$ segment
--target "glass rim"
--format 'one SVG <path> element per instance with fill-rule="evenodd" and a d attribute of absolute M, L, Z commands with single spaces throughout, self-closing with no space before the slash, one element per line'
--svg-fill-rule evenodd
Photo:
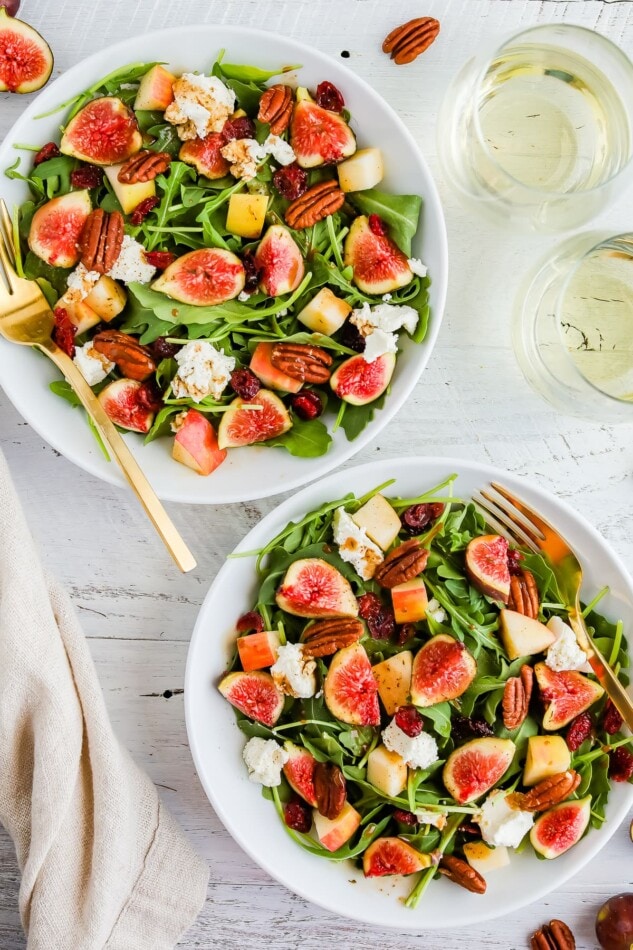
<path fill-rule="evenodd" d="M 567 346 L 562 334 L 562 325 L 560 314 L 563 298 L 573 277 L 584 260 L 606 244 L 617 241 L 626 237 L 631 237 L 631 259 L 633 263 L 633 230 L 614 234 L 606 233 L 579 256 L 564 279 L 556 297 L 555 316 L 559 341 L 564 351 L 564 358 L 571 368 L 574 375 L 591 389 L 592 391 L 620 408 L 630 406 L 633 416 L 633 400 L 624 400 L 610 394 L 593 383 L 580 371 Z M 588 237 L 596 238 L 596 232 L 587 234 Z"/>
<path fill-rule="evenodd" d="M 569 32 L 583 33 L 610 49 L 630 73 L 633 88 L 633 61 L 617 44 L 604 35 L 579 24 L 565 23 L 547 23 L 528 26 L 509 35 L 494 47 L 492 51 L 485 54 L 485 61 L 478 73 L 475 83 L 475 93 L 480 89 L 484 78 L 496 56 L 513 41 L 528 33 L 544 31 L 554 28 Z M 515 177 L 500 165 L 484 137 L 480 122 L 479 111 L 473 109 L 473 123 L 479 146 L 496 169 L 508 180 L 526 192 L 551 198 L 559 198 L 578 197 L 582 195 L 590 195 L 599 191 L 615 180 L 633 165 L 633 120 L 629 119 L 630 146 L 628 159 L 620 168 L 602 182 L 584 190 L 575 192 L 553 191 L 528 185 Z M 626 109 L 625 99 L 617 92 Z"/>

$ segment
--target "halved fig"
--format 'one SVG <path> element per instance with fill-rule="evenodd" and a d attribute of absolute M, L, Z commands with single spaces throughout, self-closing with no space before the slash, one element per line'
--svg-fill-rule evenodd
<path fill-rule="evenodd" d="M 160 291 L 181 302 L 198 306 L 213 306 L 237 297 L 244 287 L 245 281 L 245 271 L 240 259 L 230 251 L 218 248 L 202 248 L 185 254 L 175 260 L 152 285 L 152 289 Z"/>
<path fill-rule="evenodd" d="M 141 79 L 134 104 L 134 110 L 141 110 L 164 111 L 173 100 L 173 84 L 177 77 L 162 66 L 158 64 L 149 69 Z"/>
<path fill-rule="evenodd" d="M 512 762 L 516 747 L 512 740 L 493 737 L 484 737 L 471 740 L 453 751 L 445 764 L 442 777 L 445 786 L 454 799 L 461 804 L 469 803 L 479 798 L 493 787 L 503 776 Z"/>
<path fill-rule="evenodd" d="M 8 15 L 4 5 L 0 10 L 0 92 L 27 93 L 39 90 L 49 79 L 53 66 L 53 56 L 50 48 L 42 36 L 32 27 L 26 23 Z"/>
<path fill-rule="evenodd" d="M 64 130 L 60 145 L 61 152 L 87 162 L 102 166 L 112 165 L 125 160 L 140 150 L 143 143 L 142 135 L 134 113 L 118 97 L 102 97 L 91 101 L 74 116 Z"/>
<path fill-rule="evenodd" d="M 284 704 L 284 696 L 278 689 L 269 673 L 259 671 L 247 672 L 236 672 L 230 673 L 223 678 L 218 687 L 223 696 L 236 708 L 252 719 L 269 727 L 274 726 L 281 714 Z"/>
<path fill-rule="evenodd" d="M 114 381 L 107 385 L 98 395 L 98 399 L 110 419 L 118 426 L 127 430 L 138 432 L 145 434 L 150 430 L 154 417 L 154 412 L 146 407 L 146 402 L 141 398 L 146 386 L 139 381 L 123 378 Z"/>
<path fill-rule="evenodd" d="M 537 663 L 534 669 L 541 696 L 546 704 L 546 708 L 543 718 L 543 728 L 548 731 L 559 730 L 592 705 L 604 694 L 604 689 L 599 683 L 576 671 L 554 671 L 544 663 Z"/>
<path fill-rule="evenodd" d="M 231 165 L 221 154 L 220 149 L 226 144 L 226 140 L 220 132 L 210 134 L 202 138 L 194 138 L 183 143 L 178 156 L 181 161 L 195 167 L 199 174 L 211 179 L 219 179 L 228 174 Z"/>
<path fill-rule="evenodd" d="M 411 701 L 415 706 L 428 707 L 440 702 L 456 699 L 463 694 L 475 677 L 477 670 L 476 661 L 465 645 L 448 634 L 438 634 L 427 641 L 414 657 L 411 684 Z"/>
<path fill-rule="evenodd" d="M 283 771 L 286 779 L 294 791 L 313 807 L 317 804 L 314 782 L 314 771 L 316 760 L 307 749 L 297 746 L 289 740 L 283 744 L 289 757 L 283 767 Z"/>
<path fill-rule="evenodd" d="M 227 451 L 219 448 L 215 431 L 210 421 L 201 413 L 193 409 L 189 409 L 178 417 L 176 432 L 172 449 L 172 458 L 192 469 L 199 474 L 205 476 L 210 474 L 227 458 Z"/>
<path fill-rule="evenodd" d="M 330 617 L 356 617 L 358 613 L 358 602 L 347 579 L 332 565 L 320 558 L 303 558 L 295 561 L 290 565 L 276 594 L 277 605 L 283 610 L 296 616 L 307 618 Z"/>
<path fill-rule="evenodd" d="M 344 265 L 353 267 L 353 281 L 359 289 L 365 293 L 379 295 L 392 292 L 410 283 L 414 276 L 408 263 L 408 259 L 387 234 L 376 233 L 370 229 L 368 216 L 359 216 L 353 222 L 344 244 Z"/>
<path fill-rule="evenodd" d="M 91 211 L 91 203 L 88 189 L 65 194 L 49 201 L 36 211 L 32 219 L 29 231 L 28 244 L 33 253 L 51 265 L 65 268 L 74 266 L 79 260 L 78 242 L 84 224 Z"/>
<path fill-rule="evenodd" d="M 484 535 L 472 539 L 467 546 L 465 556 L 466 572 L 471 583 L 475 587 L 482 593 L 496 600 L 507 603 L 510 595 L 510 574 L 508 564 L 508 543 L 505 538 L 498 535 Z"/>
<path fill-rule="evenodd" d="M 356 152 L 356 142 L 353 132 L 340 114 L 329 111 L 318 105 L 304 88 L 299 87 L 290 125 L 290 143 L 295 153 L 297 164 L 303 168 L 312 168 L 328 163 L 336 163 Z"/>
<path fill-rule="evenodd" d="M 530 832 L 530 841 L 535 850 L 545 858 L 550 859 L 558 857 L 578 842 L 583 835 L 589 823 L 591 811 L 591 795 L 581 799 L 563 802 L 553 807 L 538 817 Z"/>
<path fill-rule="evenodd" d="M 292 427 L 292 420 L 283 402 L 273 393 L 262 388 L 255 396 L 247 400 L 240 398 L 235 399 L 223 414 L 218 429 L 218 442 L 221 449 L 250 445 L 280 436 Z M 258 409 L 245 408 L 249 406 L 257 406 L 262 408 Z"/>
<path fill-rule="evenodd" d="M 291 292 L 297 288 L 303 278 L 305 269 L 301 252 L 287 228 L 280 225 L 273 225 L 267 229 L 256 251 L 254 260 L 256 268 L 261 272 L 259 285 L 262 292 L 272 297 L 280 296 Z"/>
<path fill-rule="evenodd" d="M 339 720 L 349 724 L 361 726 L 376 726 L 380 724 L 380 714 L 377 684 L 373 676 L 371 664 L 366 651 L 362 645 L 357 642 L 338 651 L 333 657 L 323 684 L 324 700 L 329 711 Z"/>
<path fill-rule="evenodd" d="M 362 355 L 351 357 L 343 362 L 335 371 L 330 378 L 330 385 L 335 394 L 344 401 L 357 406 L 368 404 L 378 398 L 387 388 L 391 380 L 396 364 L 396 355 L 392 353 L 385 353 L 369 364 Z"/>
<path fill-rule="evenodd" d="M 270 342 L 263 342 L 258 344 L 253 352 L 249 366 L 250 370 L 260 379 L 264 386 L 285 392 L 296 393 L 300 390 L 303 384 L 301 380 L 288 376 L 272 364 L 272 352 L 274 344 Z"/>
<path fill-rule="evenodd" d="M 418 851 L 405 841 L 397 837 L 380 837 L 370 844 L 363 856 L 363 869 L 365 877 L 374 877 L 392 875 L 407 875 L 418 872 L 432 866 L 434 862 L 431 855 L 422 853 Z"/>

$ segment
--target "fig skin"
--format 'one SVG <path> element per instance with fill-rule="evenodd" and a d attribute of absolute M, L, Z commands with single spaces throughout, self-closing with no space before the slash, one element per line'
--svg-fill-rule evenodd
<path fill-rule="evenodd" d="M 486 535 L 474 538 L 469 543 L 466 549 L 465 560 L 466 572 L 471 584 L 483 594 L 501 602 L 507 604 L 510 594 L 510 575 L 507 560 L 508 543 L 505 539 L 497 535 Z"/>
<path fill-rule="evenodd" d="M 609 898 L 602 906 L 597 914 L 595 928 L 598 941 L 603 950 L 629 950 L 633 943 L 633 892 L 625 892 Z"/>

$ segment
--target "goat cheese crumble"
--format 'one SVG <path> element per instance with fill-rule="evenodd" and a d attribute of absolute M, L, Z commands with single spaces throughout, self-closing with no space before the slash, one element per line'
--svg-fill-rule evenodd
<path fill-rule="evenodd" d="M 278 162 L 280 166 L 286 166 L 294 162 L 296 158 L 295 152 L 289 143 L 277 135 L 269 134 L 263 143 L 263 147 L 267 153 Z"/>
<path fill-rule="evenodd" d="M 411 335 L 415 331 L 419 318 L 417 313 L 412 307 L 387 303 L 382 303 L 372 307 L 366 301 L 361 308 L 353 310 L 349 318 L 351 322 L 365 339 L 365 349 L 362 356 L 368 363 L 372 363 L 380 356 L 390 352 L 396 352 L 398 339 L 396 331 L 403 328 Z"/>
<path fill-rule="evenodd" d="M 427 608 L 427 616 L 429 616 L 438 623 L 443 623 L 446 619 L 446 612 L 435 598 L 431 598 L 428 603 Z"/>
<path fill-rule="evenodd" d="M 94 346 L 92 342 L 88 342 L 80 347 L 76 347 L 73 361 L 79 369 L 86 382 L 92 387 L 103 381 L 115 367 L 115 363 L 111 361 L 103 354 L 98 351 Z"/>
<path fill-rule="evenodd" d="M 377 567 L 384 559 L 381 549 L 369 538 L 364 528 L 358 526 L 344 509 L 340 507 L 334 512 L 333 521 L 333 538 L 339 549 L 339 554 L 342 559 L 352 565 L 361 578 L 367 580 L 372 577 Z"/>
<path fill-rule="evenodd" d="M 146 283 L 150 282 L 156 273 L 156 268 L 147 262 L 143 246 L 132 237 L 124 235 L 119 255 L 108 273 L 110 277 L 120 280 L 125 283 L 135 282 Z"/>
<path fill-rule="evenodd" d="M 65 295 L 66 299 L 70 298 L 74 303 L 84 299 L 91 291 L 102 275 L 96 271 L 88 271 L 82 263 L 79 263 L 75 269 L 68 275 L 67 282 L 67 287 L 70 292 Z"/>
<path fill-rule="evenodd" d="M 220 149 L 221 155 L 229 162 L 231 174 L 235 177 L 246 181 L 255 177 L 257 173 L 257 166 L 266 159 L 267 151 L 255 139 L 244 138 L 240 139 L 233 139 Z"/>
<path fill-rule="evenodd" d="M 570 626 L 563 622 L 559 617 L 550 619 L 547 626 L 558 637 L 548 649 L 545 660 L 546 665 L 551 669 L 558 672 L 572 670 L 581 670 L 587 662 L 587 655 L 579 646 L 574 632 Z"/>
<path fill-rule="evenodd" d="M 426 277 L 428 269 L 419 258 L 409 258 L 407 262 L 411 271 L 416 275 L 422 277 Z"/>
<path fill-rule="evenodd" d="M 175 358 L 178 365 L 178 370 L 172 381 L 172 391 L 177 398 L 190 398 L 195 402 L 199 402 L 208 395 L 218 400 L 227 386 L 231 374 L 235 367 L 235 358 L 227 356 L 207 341 L 199 340 L 189 342 L 179 350 Z"/>
<path fill-rule="evenodd" d="M 382 732 L 382 740 L 388 750 L 398 753 L 409 768 L 428 768 L 439 759 L 438 747 L 435 739 L 427 733 L 423 732 L 417 736 L 411 737 L 401 730 L 393 717 L 389 724 Z"/>
<path fill-rule="evenodd" d="M 305 656 L 302 644 L 296 643 L 287 643 L 279 646 L 275 663 L 271 666 L 270 671 L 274 681 L 280 691 L 287 695 L 297 698 L 309 698 L 315 695 L 316 689 L 316 660 Z"/>
<path fill-rule="evenodd" d="M 198 137 L 203 138 L 213 132 L 219 132 L 234 110 L 236 98 L 234 92 L 230 89 L 217 77 L 212 77 L 185 72 L 173 85 L 174 100 L 167 108 L 164 114 L 165 120 L 175 126 L 180 139 L 184 141 Z"/>
<path fill-rule="evenodd" d="M 431 825 L 441 830 L 445 827 L 447 819 L 447 813 L 428 810 L 419 810 L 414 813 L 419 823 Z"/>
<path fill-rule="evenodd" d="M 243 757 L 248 769 L 250 781 L 269 787 L 275 787 L 281 784 L 281 771 L 289 756 L 288 752 L 273 739 L 264 739 L 257 737 L 253 737 L 247 743 L 243 751 Z"/>
<path fill-rule="evenodd" d="M 505 791 L 493 791 L 482 804 L 480 815 L 473 818 L 480 826 L 483 840 L 488 844 L 494 847 L 504 846 L 516 848 L 534 824 L 534 818 L 532 813 L 512 808 L 508 805 Z"/>

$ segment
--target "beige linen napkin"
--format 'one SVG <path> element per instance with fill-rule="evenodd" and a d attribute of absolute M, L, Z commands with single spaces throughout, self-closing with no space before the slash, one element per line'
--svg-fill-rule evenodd
<path fill-rule="evenodd" d="M 19 903 L 30 950 L 166 950 L 173 947 L 198 914 L 205 899 L 209 871 L 161 803 L 153 785 L 117 741 L 110 724 L 87 644 L 67 594 L 43 572 L 4 460 L 0 452 L 0 820 L 13 839 L 22 876 Z"/>

